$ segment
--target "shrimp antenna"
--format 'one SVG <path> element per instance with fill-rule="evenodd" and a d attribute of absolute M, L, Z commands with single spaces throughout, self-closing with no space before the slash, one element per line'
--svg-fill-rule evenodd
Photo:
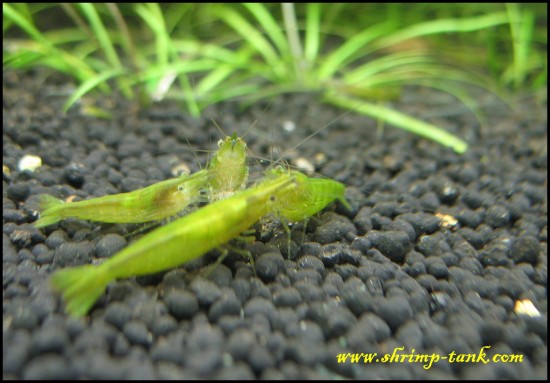
<path fill-rule="evenodd" d="M 258 120 L 257 118 L 245 132 L 241 137 L 243 139 L 251 132 L 258 122 Z M 264 107 L 261 113 L 261 115 L 264 114 L 267 109 L 271 107 L 272 101 L 270 100 L 268 104 Z"/>
<path fill-rule="evenodd" d="M 349 110 L 335 118 L 331 121 L 319 129 L 309 135 L 303 139 L 297 144 L 290 148 L 285 150 L 283 153 L 289 151 L 294 150 L 313 137 L 326 129 L 331 125 L 338 121 L 345 116 L 350 113 L 351 113 L 351 110 Z"/>
<path fill-rule="evenodd" d="M 243 139 L 251 132 L 258 122 L 258 120 L 257 118 L 245 132 L 241 137 Z"/>
<path fill-rule="evenodd" d="M 213 117 L 211 120 L 214 125 L 217 129 L 222 135 L 222 137 L 228 136 L 228 135 L 218 124 L 214 119 Z"/>
<path fill-rule="evenodd" d="M 199 165 L 199 168 L 202 169 L 202 164 L 201 166 L 200 161 L 196 153 L 197 151 L 191 144 L 189 140 L 184 135 L 184 138 L 187 144 L 191 150 L 194 157 L 196 161 Z"/>

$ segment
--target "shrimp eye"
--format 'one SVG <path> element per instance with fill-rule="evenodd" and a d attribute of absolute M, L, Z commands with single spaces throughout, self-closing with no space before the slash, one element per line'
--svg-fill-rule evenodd
<path fill-rule="evenodd" d="M 270 201 L 273 202 L 277 201 L 276 200 L 276 196 L 275 195 L 271 195 L 270 197 Z"/>
<path fill-rule="evenodd" d="M 183 191 L 185 190 L 185 186 L 183 185 L 178 185 L 177 188 L 178 191 Z"/>

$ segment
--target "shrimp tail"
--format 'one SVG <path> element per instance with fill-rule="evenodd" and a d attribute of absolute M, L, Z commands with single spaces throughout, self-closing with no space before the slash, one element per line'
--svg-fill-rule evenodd
<path fill-rule="evenodd" d="M 65 205 L 64 201 L 51 196 L 46 194 L 40 194 L 39 199 L 37 206 L 41 216 L 34 224 L 35 228 L 40 228 L 51 225 L 60 221 L 63 217 L 59 213 L 59 207 Z"/>
<path fill-rule="evenodd" d="M 111 279 L 108 274 L 100 267 L 92 265 L 85 265 L 72 268 L 59 270 L 52 275 L 50 282 L 54 289 L 62 293 L 66 306 L 66 311 L 75 317 L 79 317 L 85 315 L 104 291 Z"/>

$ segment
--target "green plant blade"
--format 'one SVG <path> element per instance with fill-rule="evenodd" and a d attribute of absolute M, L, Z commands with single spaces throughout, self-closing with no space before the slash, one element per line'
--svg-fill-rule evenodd
<path fill-rule="evenodd" d="M 243 6 L 247 8 L 254 16 L 261 25 L 265 32 L 279 51 L 281 55 L 289 51 L 288 45 L 283 33 L 281 31 L 281 27 L 270 14 L 265 5 L 258 3 L 243 3 Z"/>
<path fill-rule="evenodd" d="M 253 26 L 243 17 L 232 9 L 227 7 L 224 7 L 218 10 L 218 15 L 222 21 L 223 21 L 238 33 L 241 38 L 248 42 L 272 69 L 272 70 L 279 78 L 284 79 L 289 77 L 282 60 L 273 48 L 269 41 L 265 39 L 260 31 Z"/>
<path fill-rule="evenodd" d="M 468 144 L 463 140 L 433 125 L 383 106 L 373 104 L 343 96 L 330 93 L 324 96 L 324 101 L 334 105 L 348 109 L 379 119 L 395 126 L 439 143 L 444 146 L 450 147 L 458 153 L 463 154 L 468 148 Z"/>
<path fill-rule="evenodd" d="M 508 18 L 505 12 L 499 12 L 483 16 L 468 18 L 457 18 L 436 20 L 418 23 L 402 29 L 383 37 L 376 42 L 373 46 L 377 49 L 390 46 L 410 39 L 428 35 L 437 34 L 461 32 L 470 32 L 508 23 Z"/>
<path fill-rule="evenodd" d="M 122 68 L 119 68 L 104 72 L 94 77 L 90 78 L 81 84 L 75 91 L 67 101 L 62 109 L 66 112 L 76 102 L 87 93 L 101 84 L 105 82 L 109 79 L 124 74 L 125 70 Z"/>
<path fill-rule="evenodd" d="M 323 81 L 333 76 L 337 71 L 341 69 L 349 59 L 367 44 L 379 37 L 387 33 L 388 27 L 386 24 L 380 24 L 362 31 L 332 52 L 325 58 L 319 68 L 318 73 L 319 80 Z"/>
<path fill-rule="evenodd" d="M 308 3 L 307 6 L 306 21 L 306 25 L 304 47 L 304 56 L 307 61 L 310 65 L 315 61 L 319 52 L 320 42 L 320 21 L 321 5 L 317 3 Z"/>

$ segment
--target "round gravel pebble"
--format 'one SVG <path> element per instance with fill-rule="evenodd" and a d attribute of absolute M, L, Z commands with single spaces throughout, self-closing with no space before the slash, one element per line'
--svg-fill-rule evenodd
<path fill-rule="evenodd" d="M 404 259 L 407 252 L 412 249 L 412 244 L 407 233 L 400 231 L 394 231 L 378 232 L 372 231 L 366 234 L 366 238 L 372 243 L 386 256 L 394 262 L 401 263 Z"/>
<path fill-rule="evenodd" d="M 261 255 L 255 262 L 255 267 L 257 275 L 263 280 L 267 282 L 273 281 L 283 267 L 284 265 L 284 260 L 282 256 L 279 252 L 270 252 Z"/>
<path fill-rule="evenodd" d="M 427 272 L 437 278 L 446 278 L 448 275 L 448 269 L 446 264 L 440 258 L 436 257 L 428 257 L 425 261 L 426 268 Z"/>
<path fill-rule="evenodd" d="M 24 380 L 62 380 L 73 379 L 74 376 L 65 358 L 59 355 L 51 354 L 45 354 L 32 360 L 22 374 Z"/>
<path fill-rule="evenodd" d="M 209 306 L 222 295 L 220 288 L 214 283 L 206 279 L 201 278 L 197 278 L 192 281 L 190 287 L 196 297 L 200 306 L 205 307 Z"/>
<path fill-rule="evenodd" d="M 318 324 L 321 327 L 326 338 L 341 336 L 355 323 L 356 319 L 352 312 L 345 307 L 328 304 L 322 304 L 319 302 L 314 302 L 310 307 L 306 316 Z"/>
<path fill-rule="evenodd" d="M 238 329 L 230 334 L 227 344 L 227 349 L 230 353 L 234 360 L 243 360 L 247 359 L 250 352 L 253 346 L 256 342 L 255 335 L 247 329 Z"/>
<path fill-rule="evenodd" d="M 538 240 L 531 236 L 524 236 L 526 237 L 521 237 L 514 241 L 511 247 L 511 256 L 515 263 L 525 262 L 534 265 L 536 265 L 541 248 Z"/>
<path fill-rule="evenodd" d="M 275 366 L 275 361 L 273 357 L 268 350 L 258 344 L 254 344 L 250 352 L 248 360 L 253 370 L 258 373 L 267 369 Z"/>
<path fill-rule="evenodd" d="M 183 344 L 184 345 L 185 334 L 181 331 L 177 331 L 172 334 L 168 337 L 164 337 L 155 342 L 151 350 L 151 355 L 152 359 L 156 362 L 161 361 L 171 362 L 175 364 L 181 364 L 184 358 Z"/>
<path fill-rule="evenodd" d="M 354 218 L 353 222 L 357 229 L 357 234 L 362 236 L 369 231 L 373 229 L 373 224 L 371 218 L 372 212 L 372 208 L 366 206 L 361 208 Z"/>
<path fill-rule="evenodd" d="M 146 325 L 142 322 L 133 320 L 126 323 L 123 328 L 123 332 L 131 344 L 147 347 L 152 343 L 152 334 L 148 330 Z"/>
<path fill-rule="evenodd" d="M 3 356 L 3 369 L 4 377 L 9 376 L 9 374 L 19 374 L 22 368 L 27 361 L 31 353 L 31 336 L 28 331 L 22 330 L 18 330 L 10 335 L 8 340 L 7 336 L 4 340 L 6 342 L 10 342 L 11 346 L 8 353 L 7 351 Z"/>
<path fill-rule="evenodd" d="M 118 302 L 114 302 L 108 306 L 106 310 L 105 317 L 106 322 L 113 325 L 119 329 L 122 329 L 125 325 L 131 318 L 132 314 L 131 310 L 126 304 Z"/>
<path fill-rule="evenodd" d="M 85 181 L 85 169 L 83 166 L 75 164 L 71 164 L 65 167 L 63 175 L 66 181 L 72 186 L 76 188 L 81 188 Z"/>
<path fill-rule="evenodd" d="M 20 202 L 24 201 L 29 197 L 31 189 L 30 188 L 28 183 L 20 183 L 18 184 L 13 184 L 8 186 L 7 190 L 7 194 L 8 198 L 15 202 Z"/>
<path fill-rule="evenodd" d="M 223 334 L 219 328 L 215 328 L 208 325 L 200 325 L 193 329 L 189 335 L 187 344 L 190 351 L 189 357 L 185 360 L 187 366 L 197 373 L 200 376 L 205 376 L 218 368 L 222 362 L 222 351 L 224 338 Z"/>
<path fill-rule="evenodd" d="M 378 300 L 375 305 L 375 313 L 386 322 L 394 332 L 400 326 L 412 317 L 413 313 L 412 309 L 407 299 L 400 297 L 397 297 L 384 300 Z"/>
<path fill-rule="evenodd" d="M 59 267 L 74 266 L 92 263 L 93 245 L 88 241 L 84 241 L 80 242 L 75 242 L 77 243 L 67 242 L 62 244 L 55 250 L 54 259 L 54 263 L 58 265 Z"/>
<path fill-rule="evenodd" d="M 331 213 L 329 221 L 318 227 L 315 233 L 314 237 L 315 241 L 321 244 L 328 244 L 337 241 L 341 238 L 348 233 L 356 233 L 355 227 L 351 221 L 350 222 L 347 218 Z M 327 212 L 326 215 L 330 215 Z"/>
<path fill-rule="evenodd" d="M 108 234 L 99 241 L 97 243 L 95 246 L 95 253 L 98 257 L 103 258 L 110 257 L 115 254 L 127 245 L 127 242 L 122 236 L 114 234 Z"/>
<path fill-rule="evenodd" d="M 387 323 L 382 319 L 374 314 L 370 313 L 366 313 L 360 317 L 347 334 L 347 338 L 350 345 L 353 349 L 357 349 L 366 344 L 372 344 L 382 342 L 391 335 L 391 330 Z"/>
<path fill-rule="evenodd" d="M 208 315 L 209 319 L 213 322 L 217 322 L 222 315 L 239 315 L 241 311 L 241 305 L 239 300 L 233 292 L 227 291 L 222 297 L 212 304 L 209 310 Z"/>
<path fill-rule="evenodd" d="M 192 318 L 199 309 L 199 305 L 197 297 L 189 292 L 185 291 L 174 290 L 169 292 L 164 299 L 166 303 L 168 310 L 175 318 L 179 320 L 184 319 L 188 319 Z"/>
<path fill-rule="evenodd" d="M 298 305 L 301 301 L 301 296 L 298 290 L 294 287 L 285 288 L 280 290 L 273 294 L 273 301 L 277 307 L 294 307 Z"/>
<path fill-rule="evenodd" d="M 168 315 L 160 316 L 152 328 L 153 334 L 158 337 L 161 336 L 165 336 L 173 332 L 178 328 L 178 323 L 173 317 Z"/>
<path fill-rule="evenodd" d="M 45 326 L 33 334 L 32 343 L 32 350 L 33 354 L 62 353 L 69 343 L 69 339 L 68 335 L 64 329 L 57 326 Z"/>
<path fill-rule="evenodd" d="M 431 234 L 439 229 L 440 221 L 437 217 L 431 214 L 423 213 L 407 213 L 399 216 L 399 218 L 404 220 L 410 223 L 413 227 L 416 233 L 417 237 L 423 234 Z"/>
<path fill-rule="evenodd" d="M 244 308 L 244 312 L 245 316 L 252 317 L 258 314 L 263 314 L 266 318 L 270 318 L 275 315 L 276 309 L 271 300 L 266 299 L 261 297 L 254 297 L 245 304 Z"/>
<path fill-rule="evenodd" d="M 494 227 L 501 227 L 505 226 L 509 223 L 510 219 L 510 212 L 504 206 L 498 205 L 493 205 L 488 208 L 486 212 L 485 221 L 488 224 Z"/>

